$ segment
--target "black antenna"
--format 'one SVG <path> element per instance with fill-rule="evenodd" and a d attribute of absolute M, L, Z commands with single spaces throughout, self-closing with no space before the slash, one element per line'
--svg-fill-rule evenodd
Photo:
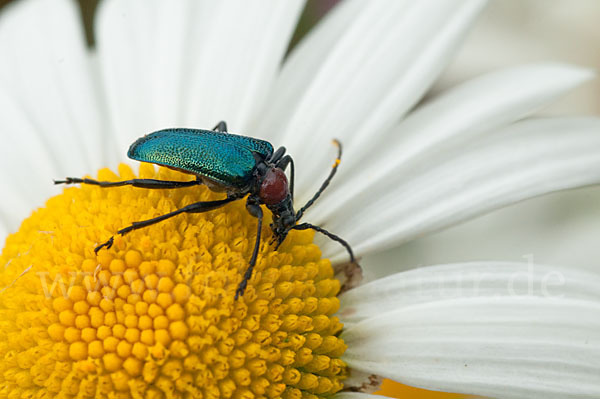
<path fill-rule="evenodd" d="M 342 149 L 342 145 L 337 139 L 333 139 L 333 143 L 338 147 L 338 153 L 329 175 L 315 194 L 296 214 L 296 221 L 300 220 L 306 210 L 319 198 L 323 191 L 327 188 L 337 171 L 337 169 L 341 161 Z M 340 238 L 336 236 L 338 239 Z"/>

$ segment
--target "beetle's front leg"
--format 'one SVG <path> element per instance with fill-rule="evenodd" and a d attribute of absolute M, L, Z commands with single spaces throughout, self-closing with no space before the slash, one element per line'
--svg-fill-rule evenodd
<path fill-rule="evenodd" d="M 239 296 L 243 295 L 246 288 L 248 282 L 252 275 L 254 267 L 256 263 L 259 249 L 260 248 L 261 232 L 262 228 L 263 212 L 257 200 L 250 196 L 248 198 L 246 206 L 249 213 L 253 216 L 257 218 L 258 222 L 257 230 L 256 239 L 252 255 L 250 260 L 249 265 L 236 291 L 235 296 L 236 301 Z"/>

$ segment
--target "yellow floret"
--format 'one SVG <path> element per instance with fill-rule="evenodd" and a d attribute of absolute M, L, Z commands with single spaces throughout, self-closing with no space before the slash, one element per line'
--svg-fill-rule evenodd
<path fill-rule="evenodd" d="M 327 259 L 322 259 L 309 231 L 292 231 L 277 252 L 269 244 L 269 220 L 265 220 L 261 248 L 256 268 L 243 297 L 234 301 L 235 291 L 247 267 L 256 234 L 256 219 L 249 215 L 242 200 L 204 214 L 185 214 L 123 236 L 116 236 L 113 247 L 95 254 L 93 249 L 120 229 L 136 221 L 154 217 L 195 202 L 223 198 L 201 186 L 175 190 L 149 190 L 127 187 L 105 189 L 85 186 L 68 188 L 26 219 L 18 232 L 8 237 L 0 259 L 0 378 L 0 397 L 181 398 L 325 398 L 340 390 L 347 371 L 340 357 L 347 347 L 337 336 L 343 326 L 333 314 L 339 309 L 338 293 L 340 286 Z M 141 168 L 141 177 L 168 180 L 188 180 L 191 176 L 146 165 Z M 99 180 L 121 180 L 135 177 L 129 168 L 121 165 L 119 177 L 104 169 L 98 175 Z"/>

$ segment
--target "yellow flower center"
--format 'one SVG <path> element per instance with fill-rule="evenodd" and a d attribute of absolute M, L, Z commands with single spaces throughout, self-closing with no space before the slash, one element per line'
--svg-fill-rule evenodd
<path fill-rule="evenodd" d="M 275 398 L 319 398 L 340 391 L 347 369 L 340 357 L 347 347 L 337 335 L 343 327 L 337 317 L 339 284 L 327 259 L 322 259 L 310 231 L 292 231 L 277 252 L 269 244 L 269 219 L 265 222 L 264 238 L 255 271 L 242 298 L 234 301 L 234 293 L 248 264 L 256 233 L 256 220 L 247 213 L 244 201 L 238 201 L 217 210 L 200 214 L 185 214 L 116 238 L 113 248 L 94 254 L 93 248 L 133 221 L 146 220 L 192 203 L 224 197 L 202 186 L 173 190 L 148 190 L 130 187 L 102 188 L 84 185 L 67 189 L 25 220 L 18 232 L 8 237 L 0 261 L 0 398 Z M 190 176 L 162 168 L 157 173 L 151 165 L 142 165 L 139 177 L 189 181 Z M 130 168 L 120 165 L 120 178 L 105 169 L 99 172 L 98 180 L 117 180 L 135 178 Z"/>

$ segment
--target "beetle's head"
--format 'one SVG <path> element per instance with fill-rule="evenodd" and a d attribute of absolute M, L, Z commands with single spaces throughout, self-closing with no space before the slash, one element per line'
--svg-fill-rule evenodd
<path fill-rule="evenodd" d="M 276 206 L 286 200 L 290 195 L 289 187 L 287 178 L 284 172 L 279 168 L 271 166 L 267 167 L 261 180 L 258 194 L 261 202 L 269 206 Z"/>
<path fill-rule="evenodd" d="M 296 220 L 291 197 L 287 178 L 284 172 L 279 168 L 270 165 L 264 172 L 260 185 L 258 194 L 260 201 L 266 205 L 272 211 L 273 217 L 273 221 L 271 227 L 278 245 L 285 239 L 290 228 L 295 225 Z"/>

